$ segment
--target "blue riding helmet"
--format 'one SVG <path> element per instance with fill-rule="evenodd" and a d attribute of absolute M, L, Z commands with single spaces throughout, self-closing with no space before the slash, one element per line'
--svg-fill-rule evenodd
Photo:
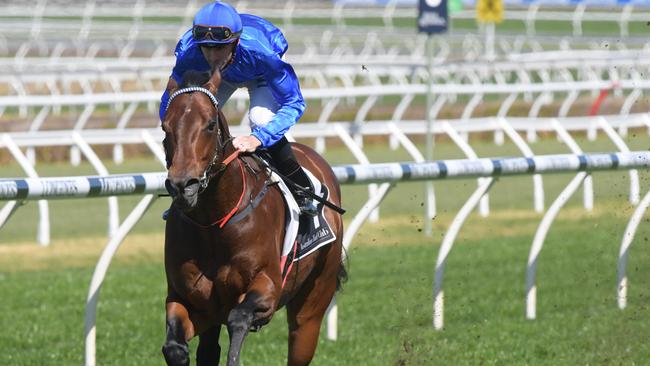
<path fill-rule="evenodd" d="M 194 18 L 193 25 L 193 38 L 197 44 L 227 44 L 236 41 L 239 37 L 243 28 L 240 16 L 236 10 L 229 4 L 219 1 L 215 1 L 204 6 L 198 11 Z"/>

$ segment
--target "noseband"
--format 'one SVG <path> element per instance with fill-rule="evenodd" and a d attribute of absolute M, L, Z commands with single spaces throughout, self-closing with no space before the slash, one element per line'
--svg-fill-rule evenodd
<path fill-rule="evenodd" d="M 222 161 L 219 168 L 215 174 L 210 174 L 219 159 L 225 152 L 226 145 L 234 139 L 232 136 L 222 143 L 221 142 L 221 130 L 220 126 L 217 126 L 217 140 L 218 142 L 214 152 L 213 157 L 208 165 L 199 179 L 199 194 L 204 191 L 207 187 L 211 178 L 221 173 L 226 167 L 238 154 L 238 150 L 226 159 Z M 173 93 L 168 100 L 165 112 L 168 110 L 174 98 L 182 94 L 196 92 L 202 93 L 208 96 L 217 112 L 216 120 L 219 124 L 219 104 L 216 98 L 208 89 L 197 86 L 193 86 L 180 89 Z"/>

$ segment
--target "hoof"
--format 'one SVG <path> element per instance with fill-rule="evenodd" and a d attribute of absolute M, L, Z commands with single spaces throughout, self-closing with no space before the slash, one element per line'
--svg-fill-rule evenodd
<path fill-rule="evenodd" d="M 172 366 L 189 366 L 189 352 L 187 344 L 181 344 L 174 341 L 170 341 L 162 346 L 162 352 L 166 361 L 167 365 Z"/>

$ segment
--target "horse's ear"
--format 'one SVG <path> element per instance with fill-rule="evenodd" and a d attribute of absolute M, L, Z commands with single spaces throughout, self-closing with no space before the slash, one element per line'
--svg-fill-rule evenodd
<path fill-rule="evenodd" d="M 217 90 L 221 82 L 221 75 L 219 70 L 215 70 L 209 80 L 204 86 L 204 88 L 208 89 L 213 95 L 216 95 Z"/>
<path fill-rule="evenodd" d="M 178 84 L 173 77 L 170 77 L 168 83 L 166 87 L 166 92 L 167 90 L 168 95 L 172 95 L 179 87 Z"/>

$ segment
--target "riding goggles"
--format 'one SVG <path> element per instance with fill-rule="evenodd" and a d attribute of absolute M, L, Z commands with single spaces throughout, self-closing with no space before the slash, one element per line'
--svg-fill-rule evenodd
<path fill-rule="evenodd" d="M 223 26 L 215 26 L 195 25 L 193 28 L 193 36 L 194 40 L 200 43 L 231 43 L 239 37 L 241 32 L 233 32 L 229 27 Z"/>

